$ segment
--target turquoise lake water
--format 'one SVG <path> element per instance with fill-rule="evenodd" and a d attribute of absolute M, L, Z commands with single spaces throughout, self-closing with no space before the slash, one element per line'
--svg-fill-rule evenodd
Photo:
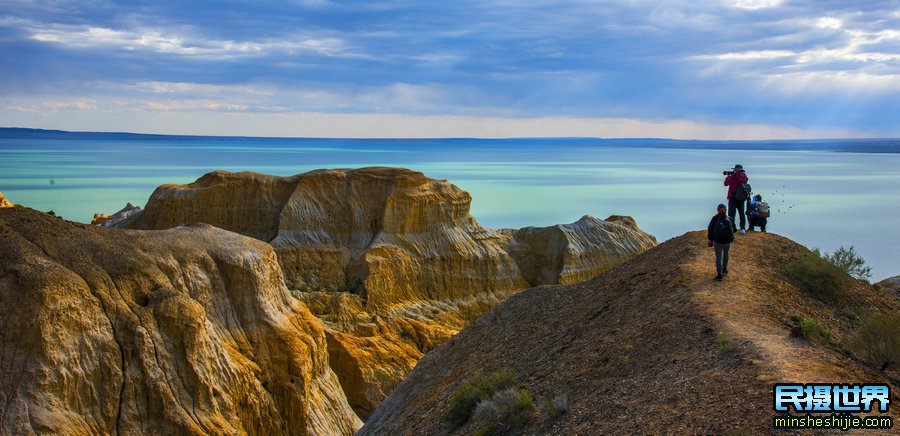
<path fill-rule="evenodd" d="M 314 140 L 170 137 L 157 139 L 0 139 L 0 191 L 12 201 L 43 211 L 52 210 L 69 220 L 89 222 L 94 212 L 115 212 L 127 202 L 142 206 L 156 186 L 165 183 L 190 183 L 210 170 L 253 171 L 286 176 L 319 168 L 348 168 L 377 165 L 405 167 L 424 172 L 429 177 L 449 180 L 472 194 L 472 213 L 484 226 L 496 228 L 536 226 L 573 222 L 587 213 L 602 218 L 615 214 L 634 216 L 640 227 L 663 240 L 705 227 L 726 193 L 721 172 L 737 163 L 744 164 L 755 192 L 762 194 L 772 207 L 769 229 L 806 245 L 829 251 L 852 244 L 873 268 L 873 280 L 900 274 L 900 154 L 761 149 L 773 147 L 743 143 L 740 150 L 640 147 L 626 142 L 597 144 L 559 140 Z"/>

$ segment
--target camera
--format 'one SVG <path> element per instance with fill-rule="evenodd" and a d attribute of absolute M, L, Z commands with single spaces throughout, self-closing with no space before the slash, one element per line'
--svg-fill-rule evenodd
<path fill-rule="evenodd" d="M 726 170 L 728 171 L 723 171 L 723 175 L 727 176 L 732 175 L 734 174 L 734 170 Z"/>

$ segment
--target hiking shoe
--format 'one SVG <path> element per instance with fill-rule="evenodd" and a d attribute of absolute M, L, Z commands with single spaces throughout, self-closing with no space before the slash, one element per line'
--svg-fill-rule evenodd
<path fill-rule="evenodd" d="M 723 276 L 722 274 L 718 274 L 715 278 L 716 281 L 721 281 L 723 280 Z"/>
<path fill-rule="evenodd" d="M 726 269 L 725 268 L 722 272 L 722 274 L 723 276 L 728 274 L 728 270 Z"/>
<path fill-rule="evenodd" d="M 741 235 L 744 235 L 746 233 L 744 229 L 741 229 L 740 232 Z"/>

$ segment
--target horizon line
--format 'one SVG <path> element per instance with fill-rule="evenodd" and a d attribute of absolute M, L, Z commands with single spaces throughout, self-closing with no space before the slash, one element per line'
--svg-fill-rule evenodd
<path fill-rule="evenodd" d="M 14 130 L 49 133 L 80 134 L 78 135 L 100 134 L 145 136 L 170 137 L 267 139 L 329 140 L 472 140 L 495 141 L 547 139 L 558 139 L 562 140 L 571 139 L 588 139 L 606 141 L 630 140 L 685 142 L 793 142 L 816 141 L 863 141 L 900 140 L 900 137 L 845 137 L 823 138 L 747 139 L 687 139 L 656 137 L 611 137 L 589 136 L 533 136 L 511 137 L 473 137 L 458 136 L 436 137 L 368 137 L 282 136 L 230 135 L 183 134 L 122 131 L 67 130 L 10 126 L 0 126 L 0 130 Z"/>

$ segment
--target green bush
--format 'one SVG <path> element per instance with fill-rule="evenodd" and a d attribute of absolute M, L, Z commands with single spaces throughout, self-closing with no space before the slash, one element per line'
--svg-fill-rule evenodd
<path fill-rule="evenodd" d="M 717 353 L 725 353 L 731 351 L 733 348 L 733 343 L 731 333 L 727 331 L 723 331 L 718 334 L 717 340 Z"/>
<path fill-rule="evenodd" d="M 831 337 L 831 333 L 819 324 L 815 319 L 803 317 L 799 315 L 795 315 L 791 317 L 792 326 L 791 331 L 792 336 L 803 338 L 810 341 L 821 343 L 830 341 Z"/>
<path fill-rule="evenodd" d="M 785 265 L 782 270 L 806 292 L 817 298 L 823 299 L 838 300 L 845 297 L 848 278 L 844 271 L 818 255 L 817 251 L 804 253 L 797 259 Z"/>
<path fill-rule="evenodd" d="M 567 397 L 564 395 L 558 395 L 551 400 L 547 397 L 540 397 L 540 412 L 546 417 L 552 419 L 558 417 L 567 411 Z"/>
<path fill-rule="evenodd" d="M 890 367 L 896 367 L 900 362 L 900 310 L 887 313 L 878 313 L 868 316 L 862 324 L 856 334 L 850 341 L 850 349 L 866 361 L 884 370 Z"/>
<path fill-rule="evenodd" d="M 507 388 L 494 393 L 491 397 L 480 402 L 474 411 L 474 415 L 477 421 L 483 424 L 475 434 L 481 436 L 498 435 L 509 431 L 523 428 L 535 418 L 536 408 L 530 395 L 526 390 L 518 391 L 511 388 Z"/>
<path fill-rule="evenodd" d="M 842 246 L 832 253 L 825 253 L 822 257 L 851 276 L 860 280 L 868 281 L 871 276 L 871 268 L 865 265 L 865 260 L 856 253 L 854 247 L 850 245 L 849 249 Z"/>
<path fill-rule="evenodd" d="M 498 436 L 504 434 L 504 429 L 498 424 L 494 423 L 492 424 L 488 424 L 481 427 L 474 433 L 474 436 Z"/>
<path fill-rule="evenodd" d="M 470 379 L 465 382 L 455 391 L 450 400 L 449 411 L 444 415 L 444 420 L 454 426 L 459 426 L 468 421 L 479 402 L 489 398 L 496 392 L 513 386 L 516 381 L 516 374 L 510 370 L 502 370 L 485 377 L 481 372 L 476 372 Z"/>

